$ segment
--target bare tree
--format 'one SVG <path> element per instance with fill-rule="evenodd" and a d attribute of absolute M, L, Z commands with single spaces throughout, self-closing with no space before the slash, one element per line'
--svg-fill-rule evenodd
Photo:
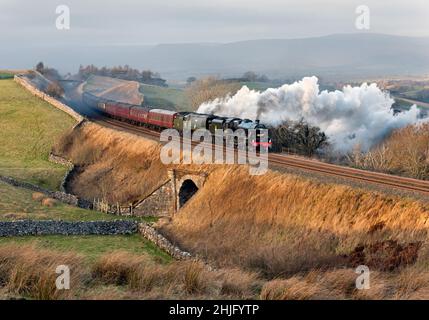
<path fill-rule="evenodd" d="M 143 81 L 145 81 L 149 80 L 153 78 L 154 74 L 151 70 L 143 70 L 141 73 L 141 77 Z"/>
<path fill-rule="evenodd" d="M 270 128 L 271 136 L 274 143 L 274 149 L 277 151 L 282 148 L 286 148 L 290 151 L 308 156 L 312 156 L 315 152 L 324 147 L 328 146 L 328 139 L 324 132 L 321 131 L 318 127 L 309 125 L 308 123 L 303 120 L 297 122 L 293 121 L 285 121 L 278 126 Z"/>
<path fill-rule="evenodd" d="M 244 73 L 243 78 L 244 79 L 247 81 L 252 82 L 257 81 L 258 77 L 258 76 L 255 72 L 251 71 L 247 71 L 249 72 Z"/>
<path fill-rule="evenodd" d="M 188 85 L 189 85 L 197 80 L 196 77 L 192 76 L 190 77 L 188 77 L 186 81 Z"/>
<path fill-rule="evenodd" d="M 252 71 L 247 71 L 249 72 L 244 73 L 242 77 L 243 80 L 251 82 L 259 81 L 260 82 L 265 82 L 269 81 L 268 77 L 265 75 L 260 75 Z"/>
<path fill-rule="evenodd" d="M 43 62 L 39 62 L 36 66 L 36 71 L 38 71 L 38 72 L 43 74 L 44 70 L 44 66 Z"/>

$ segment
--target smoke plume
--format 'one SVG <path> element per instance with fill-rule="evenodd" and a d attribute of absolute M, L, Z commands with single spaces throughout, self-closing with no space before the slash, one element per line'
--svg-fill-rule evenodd
<path fill-rule="evenodd" d="M 222 116 L 231 116 L 255 120 L 260 119 L 262 123 L 276 125 L 285 120 L 297 121 L 303 118 L 310 124 L 321 128 L 328 136 L 332 145 L 337 151 L 344 152 L 350 151 L 354 145 L 359 144 L 363 150 L 367 150 L 379 142 L 394 129 L 418 122 L 420 112 L 414 104 L 409 111 L 405 111 L 395 115 L 391 107 L 394 101 L 387 92 L 382 91 L 375 83 L 369 85 L 365 83 L 358 87 L 345 86 L 342 90 L 328 91 L 324 90 L 320 92 L 317 77 L 304 77 L 301 81 L 290 84 L 286 84 L 278 88 L 270 88 L 262 92 L 251 90 L 244 85 L 235 95 L 205 103 L 199 107 L 198 112 L 205 113 L 211 113 Z"/>

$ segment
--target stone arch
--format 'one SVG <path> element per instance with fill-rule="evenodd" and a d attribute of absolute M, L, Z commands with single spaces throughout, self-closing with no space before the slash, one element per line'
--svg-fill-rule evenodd
<path fill-rule="evenodd" d="M 196 183 L 191 179 L 185 179 L 181 184 L 179 189 L 178 196 L 178 208 L 181 208 L 188 200 L 194 196 L 194 195 L 199 189 Z"/>
<path fill-rule="evenodd" d="M 202 189 L 205 183 L 207 176 L 207 174 L 203 172 L 194 172 L 187 170 L 183 170 L 173 169 L 168 171 L 168 174 L 171 180 L 172 184 L 172 188 L 174 196 L 174 206 L 173 211 L 174 213 L 178 211 L 198 190 Z M 188 191 L 188 195 L 184 197 L 184 192 Z M 184 187 L 182 190 L 182 185 Z M 180 199 L 182 195 L 182 200 Z"/>

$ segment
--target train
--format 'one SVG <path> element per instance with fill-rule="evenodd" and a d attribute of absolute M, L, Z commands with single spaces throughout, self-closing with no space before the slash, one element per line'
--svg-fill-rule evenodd
<path fill-rule="evenodd" d="M 182 134 L 184 130 L 189 130 L 192 132 L 199 129 L 204 129 L 209 130 L 214 137 L 219 129 L 223 131 L 230 129 L 233 133 L 237 130 L 242 129 L 246 134 L 246 145 L 251 145 L 259 149 L 262 147 L 266 150 L 271 149 L 272 143 L 267 127 L 257 120 L 253 121 L 249 119 L 242 119 L 234 117 L 222 117 L 211 114 L 207 114 L 192 112 L 182 112 L 149 107 L 125 103 L 109 100 L 99 97 L 85 91 L 82 96 L 83 102 L 90 107 L 109 116 L 135 125 L 147 127 L 154 130 L 160 131 L 164 129 L 175 129 Z"/>

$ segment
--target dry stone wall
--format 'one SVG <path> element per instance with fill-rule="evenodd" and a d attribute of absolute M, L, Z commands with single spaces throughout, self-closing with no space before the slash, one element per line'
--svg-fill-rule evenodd
<path fill-rule="evenodd" d="M 80 207 L 82 208 L 89 209 L 92 207 L 92 203 L 89 202 L 82 199 L 80 199 L 76 196 L 63 192 L 58 191 L 54 192 L 32 184 L 27 182 L 21 181 L 16 180 L 10 177 L 0 176 L 0 181 L 6 183 L 15 187 L 24 188 L 35 192 L 39 192 L 44 194 L 52 198 L 67 204 Z"/>
<path fill-rule="evenodd" d="M 81 115 L 74 111 L 73 109 L 54 98 L 43 92 L 35 87 L 28 81 L 23 77 L 19 75 L 15 75 L 14 77 L 14 81 L 21 85 L 31 93 L 36 96 L 49 103 L 53 106 L 69 115 L 79 122 L 83 121 L 84 119 Z"/>
<path fill-rule="evenodd" d="M 140 234 L 147 239 L 152 242 L 158 247 L 169 254 L 169 255 L 178 260 L 182 260 L 191 259 L 192 257 L 190 253 L 182 250 L 173 244 L 156 230 L 156 229 L 146 223 L 139 223 L 138 228 Z"/>
<path fill-rule="evenodd" d="M 74 222 L 57 220 L 20 220 L 16 221 L 0 221 L 0 237 L 15 236 L 57 235 L 120 235 L 137 233 L 138 229 L 137 222 L 128 220 L 100 221 L 78 221 Z"/>

